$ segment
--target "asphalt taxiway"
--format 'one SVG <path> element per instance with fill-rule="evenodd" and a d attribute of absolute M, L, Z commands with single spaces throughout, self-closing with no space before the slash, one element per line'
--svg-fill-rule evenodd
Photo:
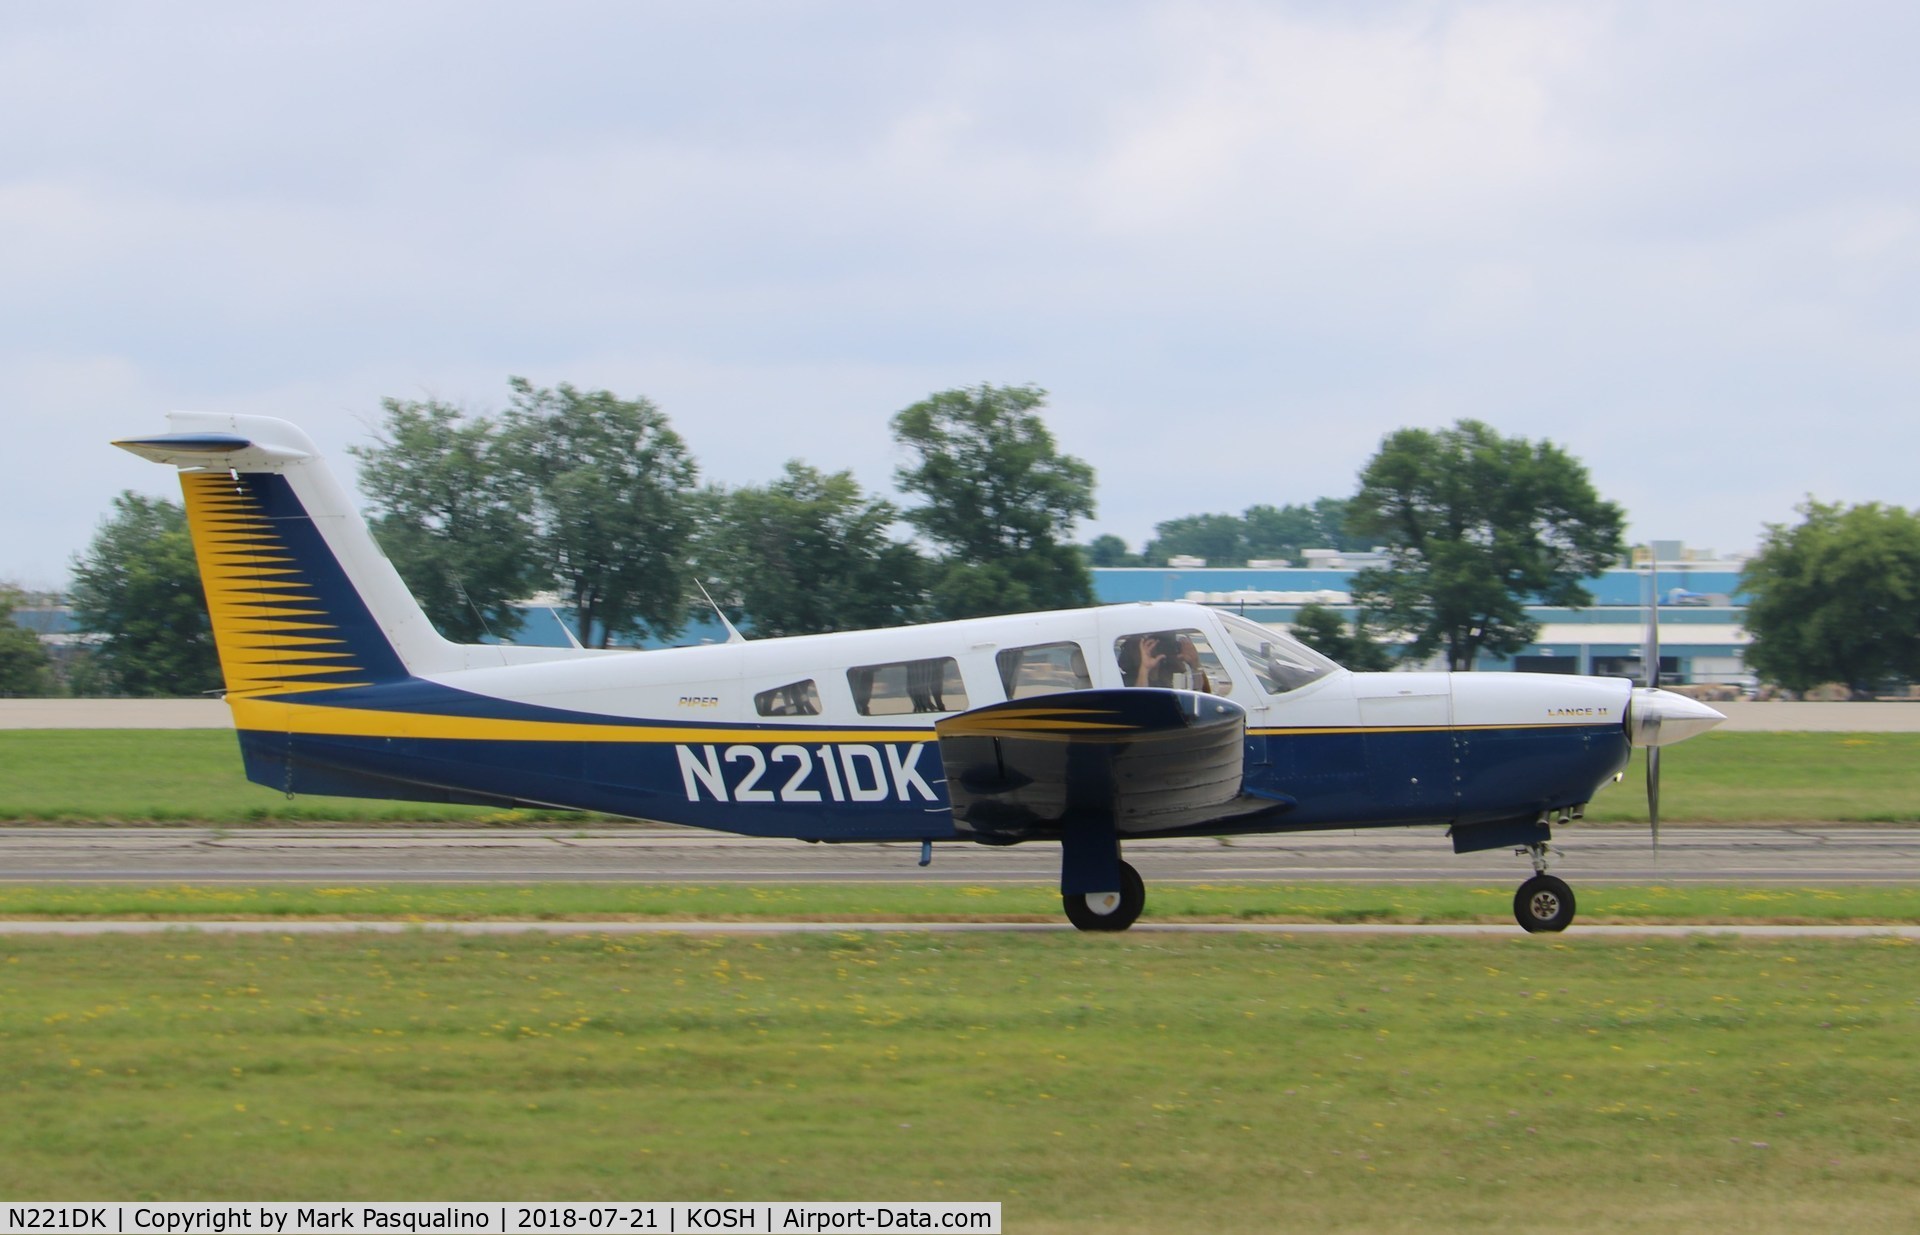
<path fill-rule="evenodd" d="M 880 933 L 884 934 L 1077 933 L 1068 923 L 735 921 L 562 922 L 546 921 L 251 921 L 215 920 L 78 920 L 0 921 L 0 936 L 90 936 L 187 932 L 223 935 L 457 934 L 471 936 L 739 935 Z M 1365 924 L 1165 923 L 1141 922 L 1129 929 L 1127 936 L 1178 934 L 1246 934 L 1291 937 L 1322 936 L 1491 936 L 1552 941 L 1586 937 L 1600 938 L 1721 936 L 1731 938 L 1869 938 L 1920 939 L 1920 926 L 1868 924 L 1828 925 L 1710 924 L 1576 925 L 1557 935 L 1527 935 L 1511 924 Z"/>
<path fill-rule="evenodd" d="M 416 883 L 606 882 L 717 883 L 833 882 L 1054 883 L 1058 877 L 1058 847 L 1047 843 L 998 848 L 965 843 L 936 844 L 932 866 L 921 868 L 916 844 L 829 845 L 646 828 L 530 829 L 0 827 L 0 881 L 47 883 L 409 882 Z M 1570 881 L 1772 884 L 1920 882 L 1920 828 L 1799 825 L 1664 828 L 1657 856 L 1643 827 L 1576 824 L 1556 831 L 1553 872 Z M 1515 885 L 1532 870 L 1526 859 L 1504 849 L 1456 856 L 1441 829 L 1420 828 L 1132 842 L 1126 855 L 1151 884 L 1335 881 Z"/>

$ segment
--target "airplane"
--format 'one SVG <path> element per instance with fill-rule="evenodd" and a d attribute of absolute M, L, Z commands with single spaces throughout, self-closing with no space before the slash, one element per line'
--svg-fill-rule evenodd
<path fill-rule="evenodd" d="M 177 469 L 247 778 L 282 792 L 565 809 L 811 842 L 919 842 L 924 866 L 935 842 L 1059 844 L 1063 913 L 1081 931 L 1125 931 L 1143 912 L 1146 886 L 1121 847 L 1157 838 L 1429 825 L 1445 827 L 1457 854 L 1510 847 L 1534 866 L 1514 897 L 1515 920 L 1528 932 L 1565 930 L 1577 912 L 1572 888 L 1547 871 L 1553 827 L 1577 820 L 1598 789 L 1621 778 L 1633 746 L 1648 747 L 1650 817 L 1656 848 L 1658 748 L 1708 730 L 1724 716 L 1686 696 L 1620 678 L 1514 673 L 1350 672 L 1285 633 L 1202 604 L 1142 603 L 656 650 L 454 644 L 436 633 L 307 434 L 284 420 L 248 415 L 171 413 L 167 433 L 114 444 Z"/>

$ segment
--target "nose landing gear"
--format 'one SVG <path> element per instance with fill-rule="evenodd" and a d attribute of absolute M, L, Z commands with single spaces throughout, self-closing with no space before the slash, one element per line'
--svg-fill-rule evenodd
<path fill-rule="evenodd" d="M 1550 847 L 1543 841 L 1515 851 L 1531 858 L 1535 871 L 1534 876 L 1522 883 L 1514 896 L 1514 912 L 1518 924 L 1529 933 L 1564 931 L 1574 918 L 1576 909 L 1575 897 L 1569 885 L 1562 880 L 1546 873 Z"/>

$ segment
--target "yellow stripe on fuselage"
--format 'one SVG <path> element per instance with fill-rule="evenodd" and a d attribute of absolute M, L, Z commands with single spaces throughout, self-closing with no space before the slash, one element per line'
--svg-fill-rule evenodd
<path fill-rule="evenodd" d="M 1618 726 L 1618 722 L 1601 721 L 1596 724 L 1549 722 L 1488 723 L 1399 726 L 1345 726 L 1248 729 L 1248 736 L 1278 737 L 1331 734 L 1411 733 L 1430 732 L 1458 732 L 1463 733 L 1514 730 L 1573 729 Z"/>
<path fill-rule="evenodd" d="M 229 697 L 237 729 L 300 735 L 539 742 L 666 743 L 895 742 L 933 740 L 931 729 L 814 729 L 698 728 L 646 724 L 569 722 L 459 716 L 281 702 L 267 699 Z"/>
<path fill-rule="evenodd" d="M 626 723 L 611 717 L 607 723 L 551 721 L 479 717 L 318 705 L 230 695 L 229 700 L 238 729 L 299 735 L 537 742 L 772 744 L 790 742 L 921 742 L 935 739 L 931 728 L 816 728 L 688 727 L 649 723 Z M 1281 737 L 1289 736 L 1567 728 L 1581 727 L 1555 724 L 1485 724 L 1469 726 L 1336 727 L 1249 730 L 1250 736 Z M 1088 741 L 1094 734 L 1001 733 L 997 736 Z M 990 729 L 979 736 L 996 736 Z"/>

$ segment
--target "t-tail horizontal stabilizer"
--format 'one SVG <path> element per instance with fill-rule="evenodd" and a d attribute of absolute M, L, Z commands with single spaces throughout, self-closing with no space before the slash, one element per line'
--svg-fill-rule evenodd
<path fill-rule="evenodd" d="M 116 444 L 141 457 L 179 467 L 189 528 L 199 565 L 229 698 L 269 698 L 399 682 L 422 673 L 460 667 L 461 651 L 439 636 L 373 540 L 363 519 L 303 431 L 281 420 L 255 416 L 173 413 L 168 434 L 119 440 Z"/>

